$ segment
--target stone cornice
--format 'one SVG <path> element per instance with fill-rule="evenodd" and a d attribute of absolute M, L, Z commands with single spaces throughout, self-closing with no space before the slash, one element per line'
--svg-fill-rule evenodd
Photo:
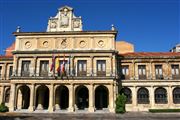
<path fill-rule="evenodd" d="M 95 34 L 114 34 L 116 36 L 117 35 L 117 31 L 113 31 L 109 30 L 110 31 L 71 31 L 57 32 L 13 32 L 13 35 L 18 36 L 29 36 L 44 35 L 87 35 L 92 34 L 90 35 Z"/>

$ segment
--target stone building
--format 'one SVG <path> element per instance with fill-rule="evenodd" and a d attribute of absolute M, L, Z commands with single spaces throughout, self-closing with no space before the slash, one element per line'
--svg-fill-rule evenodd
<path fill-rule="evenodd" d="M 154 52 L 156 53 L 144 52 L 142 53 L 134 52 L 134 46 L 131 44 L 124 41 L 118 42 L 116 39 L 117 32 L 113 26 L 111 30 L 103 31 L 83 31 L 81 17 L 76 17 L 73 12 L 73 8 L 65 6 L 60 8 L 56 16 L 49 18 L 47 30 L 46 32 L 21 32 L 19 28 L 13 33 L 16 37 L 15 42 L 6 50 L 6 54 L 0 57 L 0 102 L 6 104 L 11 112 L 15 111 L 40 112 L 38 111 L 59 112 L 76 112 L 80 111 L 87 112 L 96 112 L 100 111 L 109 112 L 115 112 L 115 102 L 117 94 L 123 93 L 127 96 L 126 109 L 128 111 L 146 111 L 151 108 L 180 108 L 180 76 L 179 72 L 180 58 L 180 53 L 165 52 L 163 53 Z"/>

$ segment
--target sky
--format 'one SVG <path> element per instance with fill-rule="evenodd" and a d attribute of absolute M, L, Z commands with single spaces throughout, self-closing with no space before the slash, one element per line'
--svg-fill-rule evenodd
<path fill-rule="evenodd" d="M 4 50 L 14 42 L 15 38 L 12 33 L 16 31 L 17 26 L 21 26 L 21 32 L 39 32 L 46 31 L 48 20 L 50 16 L 54 17 L 57 13 L 58 8 L 67 5 L 74 8 L 74 12 L 76 16 L 81 16 L 83 23 L 83 30 L 110 30 L 113 23 L 118 33 L 116 40 L 118 41 L 122 40 L 134 44 L 136 52 L 167 52 L 174 46 L 178 43 L 180 43 L 180 0 L 0 0 L 0 54 L 4 54 Z"/>

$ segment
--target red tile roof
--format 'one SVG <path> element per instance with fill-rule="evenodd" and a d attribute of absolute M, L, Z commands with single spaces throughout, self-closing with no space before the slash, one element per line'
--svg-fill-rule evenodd
<path fill-rule="evenodd" d="M 5 56 L 13 56 L 12 52 L 15 48 L 15 41 L 10 47 L 6 48 L 6 51 Z"/>
<path fill-rule="evenodd" d="M 118 54 L 124 57 L 174 57 L 179 56 L 180 58 L 180 53 L 174 52 L 134 52 L 130 53 Z"/>

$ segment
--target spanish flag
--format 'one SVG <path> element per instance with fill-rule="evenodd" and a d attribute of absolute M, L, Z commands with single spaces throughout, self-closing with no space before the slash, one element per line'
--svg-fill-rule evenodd
<path fill-rule="evenodd" d="M 60 65 L 59 61 L 60 63 L 59 59 L 60 61 L 60 56 L 58 54 L 58 58 L 56 60 L 56 66 L 55 64 L 56 68 L 55 68 L 58 74 L 60 73 Z"/>

